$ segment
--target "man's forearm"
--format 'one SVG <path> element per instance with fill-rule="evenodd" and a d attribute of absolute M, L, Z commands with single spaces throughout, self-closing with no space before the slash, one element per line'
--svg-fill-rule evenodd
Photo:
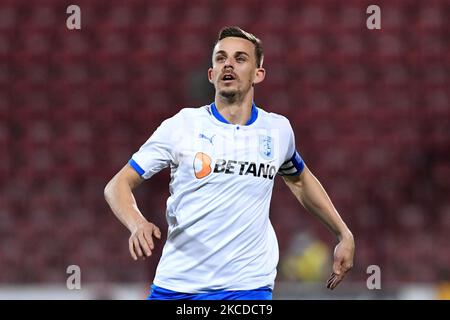
<path fill-rule="evenodd" d="M 316 216 L 341 240 L 344 238 L 352 238 L 353 236 L 335 208 L 326 192 L 320 183 L 309 170 L 306 168 L 304 169 L 308 171 L 301 173 L 305 176 L 293 183 L 288 183 L 289 187 L 296 197 L 307 210 L 312 214 Z"/>
<path fill-rule="evenodd" d="M 105 188 L 104 194 L 105 198 L 111 209 L 118 219 L 132 232 L 135 230 L 138 225 L 142 223 L 147 221 L 138 208 L 136 201 L 131 188 L 125 181 L 117 181 L 113 179 L 108 184 Z"/>

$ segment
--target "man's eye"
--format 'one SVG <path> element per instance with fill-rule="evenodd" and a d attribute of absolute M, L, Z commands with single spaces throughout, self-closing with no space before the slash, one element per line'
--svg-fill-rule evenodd
<path fill-rule="evenodd" d="M 216 61 L 221 62 L 219 61 L 224 61 L 225 59 L 225 57 L 221 56 L 220 56 L 216 58 Z"/>
<path fill-rule="evenodd" d="M 236 60 L 236 61 L 241 62 L 243 62 L 247 60 L 243 57 L 238 57 Z"/>

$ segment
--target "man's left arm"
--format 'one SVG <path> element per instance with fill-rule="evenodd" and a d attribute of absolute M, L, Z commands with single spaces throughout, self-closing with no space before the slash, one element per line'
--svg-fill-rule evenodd
<path fill-rule="evenodd" d="M 296 176 L 283 176 L 284 181 L 305 209 L 312 214 L 320 219 L 336 236 L 339 241 L 334 250 L 334 256 L 333 271 L 327 282 L 327 288 L 334 289 L 342 280 L 347 272 L 352 268 L 355 245 L 352 233 L 346 225 L 333 205 L 325 190 L 317 179 L 305 165 L 300 175 Z"/>

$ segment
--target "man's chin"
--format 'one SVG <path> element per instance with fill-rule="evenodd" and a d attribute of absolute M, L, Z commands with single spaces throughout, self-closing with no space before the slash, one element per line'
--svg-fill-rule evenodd
<path fill-rule="evenodd" d="M 225 98 L 234 98 L 238 94 L 238 90 L 234 89 L 229 89 L 231 90 L 221 90 L 219 91 L 219 95 Z"/>

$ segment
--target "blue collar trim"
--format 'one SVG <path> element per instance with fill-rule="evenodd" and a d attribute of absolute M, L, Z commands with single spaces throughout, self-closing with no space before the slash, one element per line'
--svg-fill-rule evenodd
<path fill-rule="evenodd" d="M 212 113 L 216 119 L 224 123 L 229 124 L 230 124 L 219 112 L 214 102 L 210 105 L 211 107 L 211 109 Z M 250 125 L 255 122 L 258 116 L 258 111 L 257 107 L 253 101 L 252 106 L 252 108 L 250 118 L 245 125 Z"/>

